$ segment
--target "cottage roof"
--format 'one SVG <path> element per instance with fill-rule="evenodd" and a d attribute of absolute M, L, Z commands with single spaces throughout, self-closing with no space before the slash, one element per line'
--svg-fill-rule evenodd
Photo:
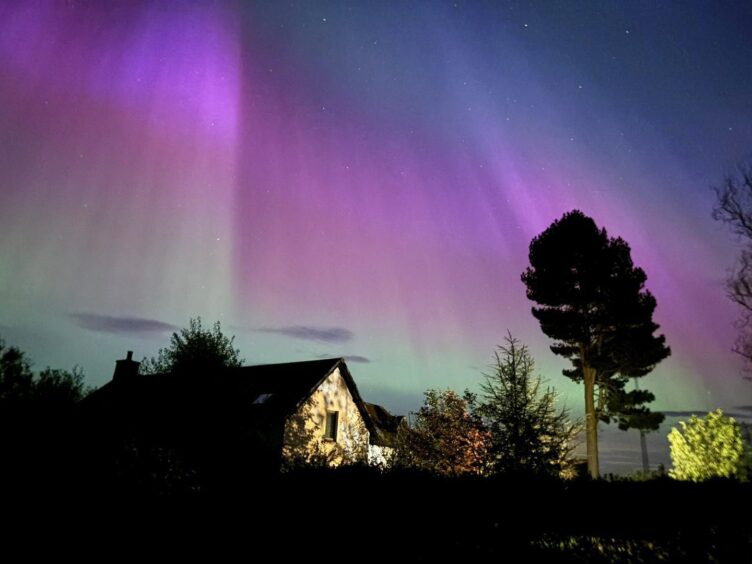
<path fill-rule="evenodd" d="M 400 426 L 404 424 L 405 420 L 404 416 L 396 416 L 391 414 L 382 406 L 375 404 L 366 402 L 365 406 L 371 420 L 377 432 L 371 436 L 371 443 L 380 446 L 394 447 Z"/>
<path fill-rule="evenodd" d="M 90 407 L 119 418 L 128 413 L 139 419 L 158 418 L 162 420 L 180 418 L 186 415 L 199 417 L 221 412 L 225 417 L 228 411 L 247 411 L 250 415 L 266 420 L 280 419 L 291 415 L 305 402 L 324 380 L 338 368 L 368 428 L 372 443 L 387 446 L 392 445 L 391 433 L 395 432 L 400 418 L 392 416 L 382 407 L 364 402 L 343 358 L 331 358 L 319 360 L 247 366 L 227 369 L 215 374 L 187 375 L 166 374 L 134 375 L 114 379 L 90 395 L 86 402 Z M 196 413 L 199 408 L 204 413 Z"/>

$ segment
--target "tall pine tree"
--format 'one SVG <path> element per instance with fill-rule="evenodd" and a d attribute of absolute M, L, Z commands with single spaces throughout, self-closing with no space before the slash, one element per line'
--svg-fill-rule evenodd
<path fill-rule="evenodd" d="M 554 353 L 569 359 L 573 365 L 563 373 L 573 380 L 584 384 L 586 438 L 589 474 L 593 477 L 599 476 L 597 425 L 599 420 L 606 422 L 616 419 L 621 429 L 635 428 L 656 429 L 663 418 L 662 414 L 650 412 L 645 405 L 654 399 L 653 394 L 645 390 L 625 391 L 629 378 L 645 376 L 662 360 L 670 354 L 663 335 L 653 335 L 659 326 L 651 320 L 657 303 L 651 293 L 644 288 L 646 276 L 643 270 L 633 265 L 629 246 L 622 238 L 609 238 L 605 229 L 599 229 L 593 220 L 575 209 L 555 222 L 531 242 L 529 252 L 530 265 L 522 275 L 522 281 L 527 285 L 527 297 L 539 305 L 531 310 L 540 323 L 542 331 L 556 342 L 550 347 Z"/>

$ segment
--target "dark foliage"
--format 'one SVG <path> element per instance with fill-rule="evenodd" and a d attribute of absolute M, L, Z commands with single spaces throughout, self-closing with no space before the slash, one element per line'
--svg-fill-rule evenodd
<path fill-rule="evenodd" d="M 246 551 L 253 560 L 324 560 L 336 555 L 378 554 L 395 561 L 436 562 L 440 561 L 569 562 L 749 562 L 752 557 L 752 525 L 736 509 L 752 503 L 751 485 L 724 481 L 692 484 L 663 479 L 644 482 L 562 481 L 536 478 L 492 479 L 475 477 L 443 478 L 416 472 L 381 472 L 361 467 L 332 470 L 318 469 L 302 470 L 265 479 L 246 478 L 219 495 L 156 497 L 142 493 L 82 489 L 53 506 L 23 503 L 20 511 L 11 505 L 4 506 L 18 517 L 14 527 L 47 541 L 24 545 L 25 555 L 47 547 L 59 557 L 62 553 L 81 554 L 117 549 L 119 553 L 167 555 L 171 558 L 193 556 L 205 550 L 214 558 Z M 72 503 L 82 512 L 77 520 L 65 519 Z M 592 507 L 619 507 L 606 517 Z M 85 531 L 85 543 L 69 541 Z M 27 515 L 34 515 L 34 528 L 26 526 Z M 60 534 L 62 542 L 50 542 L 52 534 Z"/>
<path fill-rule="evenodd" d="M 244 361 L 239 357 L 240 351 L 234 347 L 234 336 L 228 337 L 222 332 L 220 322 L 216 321 L 211 328 L 204 328 L 200 317 L 189 319 L 189 326 L 173 333 L 169 347 L 159 350 L 157 357 L 146 359 L 141 363 L 141 374 L 169 373 L 182 374 L 210 374 L 226 367 L 240 367 Z"/>
<path fill-rule="evenodd" d="M 467 390 L 462 397 L 451 390 L 427 390 L 424 403 L 416 414 L 413 424 L 408 428 L 403 429 L 399 435 L 395 462 L 398 466 L 423 470 L 441 476 L 456 476 L 470 474 L 483 474 L 487 467 L 489 434 L 480 417 L 474 410 L 475 396 Z"/>
<path fill-rule="evenodd" d="M 8 347 L 0 339 L 0 458 L 4 462 L 0 466 L 0 475 L 3 486 L 12 488 L 39 479 L 39 487 L 58 487 L 68 479 L 78 453 L 80 434 L 77 417 L 77 405 L 87 392 L 83 383 L 83 373 L 78 367 L 70 371 L 47 368 L 35 375 L 25 354 L 16 347 Z"/>

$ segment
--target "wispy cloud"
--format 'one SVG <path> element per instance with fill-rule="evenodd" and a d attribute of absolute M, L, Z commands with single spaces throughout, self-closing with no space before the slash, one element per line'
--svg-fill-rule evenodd
<path fill-rule="evenodd" d="M 339 327 L 305 326 L 285 326 L 281 327 L 264 327 L 255 330 L 260 332 L 278 334 L 298 339 L 338 343 L 348 342 L 352 340 L 354 336 L 353 332 L 345 328 Z"/>
<path fill-rule="evenodd" d="M 79 312 L 69 314 L 75 321 L 78 326 L 93 331 L 108 333 L 125 334 L 159 333 L 178 330 L 177 326 L 162 321 L 144 318 L 95 314 Z"/>
<path fill-rule="evenodd" d="M 369 358 L 364 356 L 358 355 L 340 355 L 328 353 L 314 355 L 320 359 L 327 359 L 331 358 L 344 357 L 346 361 L 354 363 L 368 363 L 373 362 Z"/>
<path fill-rule="evenodd" d="M 681 417 L 688 418 L 694 415 L 698 417 L 703 417 L 707 415 L 709 411 L 701 410 L 697 410 L 693 411 L 663 411 L 662 413 L 667 417 Z M 752 418 L 752 413 L 745 413 L 742 411 L 752 411 L 752 406 L 740 406 L 733 409 L 741 411 L 729 411 L 723 410 L 724 415 L 732 417 L 745 419 Z"/>
<path fill-rule="evenodd" d="M 361 363 L 370 363 L 371 361 L 370 359 L 364 356 L 358 355 L 346 355 L 345 357 L 348 362 Z"/>
<path fill-rule="evenodd" d="M 699 416 L 703 416 L 707 414 L 707 411 L 699 410 L 692 411 L 661 411 L 667 417 L 690 417 L 694 415 Z"/>

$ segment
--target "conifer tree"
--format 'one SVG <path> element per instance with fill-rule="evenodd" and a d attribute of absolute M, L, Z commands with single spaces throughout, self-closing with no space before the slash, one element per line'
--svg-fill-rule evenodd
<path fill-rule="evenodd" d="M 655 297 L 644 287 L 646 276 L 643 270 L 633 265 L 629 246 L 622 238 L 610 238 L 605 229 L 599 229 L 593 220 L 575 209 L 555 222 L 531 242 L 529 252 L 530 265 L 522 275 L 522 281 L 527 285 L 527 297 L 539 305 L 531 310 L 544 333 L 555 341 L 551 348 L 554 353 L 569 359 L 573 365 L 563 373 L 576 382 L 582 382 L 584 387 L 586 438 L 589 474 L 593 477 L 599 476 L 597 433 L 598 420 L 609 422 L 614 418 L 622 429 L 635 428 L 656 429 L 663 418 L 662 414 L 650 412 L 645 405 L 654 399 L 653 394 L 645 390 L 626 391 L 625 386 L 630 378 L 645 376 L 662 360 L 670 354 L 663 335 L 653 335 L 659 327 L 652 319 L 656 304 Z"/>
<path fill-rule="evenodd" d="M 498 346 L 492 373 L 487 375 L 481 390 L 477 411 L 482 417 L 490 434 L 490 449 L 491 468 L 495 473 L 512 472 L 521 472 L 557 476 L 566 475 L 572 471 L 571 455 L 575 445 L 574 440 L 580 429 L 579 424 L 571 422 L 566 408 L 556 409 L 557 393 L 551 388 L 543 389 L 541 377 L 534 375 L 534 361 L 526 345 L 521 344 L 510 333 L 506 338 L 506 346 Z"/>

